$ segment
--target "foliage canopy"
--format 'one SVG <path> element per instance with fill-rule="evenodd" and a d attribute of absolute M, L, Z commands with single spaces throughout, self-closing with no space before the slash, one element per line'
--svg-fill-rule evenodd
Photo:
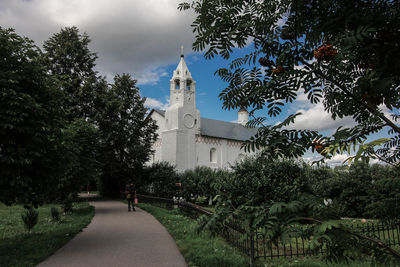
<path fill-rule="evenodd" d="M 45 200 L 45 193 L 51 196 L 57 184 L 57 179 L 62 173 L 62 156 L 59 150 L 61 146 L 62 134 L 60 129 L 62 125 L 63 113 L 60 108 L 61 96 L 55 85 L 54 80 L 47 74 L 44 66 L 41 62 L 41 53 L 31 40 L 18 36 L 13 30 L 0 28 L 0 153 L 0 202 L 8 204 L 16 202 L 39 204 Z"/>
<path fill-rule="evenodd" d="M 299 114 L 290 115 L 284 123 L 277 126 L 264 125 L 266 117 L 255 117 L 248 126 L 261 126 L 258 134 L 247 144 L 247 148 L 265 148 L 264 153 L 272 158 L 276 156 L 297 157 L 303 155 L 308 148 L 314 149 L 328 157 L 338 152 L 349 151 L 364 141 L 368 135 L 380 131 L 389 125 L 392 138 L 371 144 L 360 154 L 381 159 L 390 164 L 397 165 L 400 159 L 399 140 L 400 129 L 393 120 L 397 120 L 400 101 L 399 87 L 400 77 L 400 62 L 396 59 L 400 56 L 399 1 L 366 1 L 362 0 L 348 1 L 344 0 L 328 1 L 279 0 L 263 1 L 197 0 L 179 5 L 180 10 L 192 8 L 197 15 L 192 25 L 196 38 L 192 48 L 197 51 L 205 50 L 205 57 L 210 58 L 219 55 L 226 59 L 230 58 L 234 48 L 243 48 L 249 44 L 253 51 L 242 57 L 233 59 L 227 68 L 220 69 L 216 73 L 229 85 L 219 94 L 225 109 L 246 107 L 253 116 L 260 110 L 264 111 L 270 116 L 276 116 L 282 112 L 282 106 L 295 101 L 299 94 L 304 93 L 312 104 L 322 102 L 326 111 L 330 113 L 333 119 L 349 116 L 355 120 L 356 126 L 350 129 L 339 128 L 332 136 L 323 136 L 315 131 L 305 130 L 288 130 L 285 126 L 292 122 Z M 388 110 L 393 116 L 392 121 L 383 111 Z M 372 149 L 378 145 L 384 145 L 378 149 Z"/>

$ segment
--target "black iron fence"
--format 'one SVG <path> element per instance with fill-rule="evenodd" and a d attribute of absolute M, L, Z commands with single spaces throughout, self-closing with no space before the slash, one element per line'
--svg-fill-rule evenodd
<path fill-rule="evenodd" d="M 329 248 L 325 246 L 315 249 L 310 239 L 301 237 L 301 235 L 295 234 L 284 244 L 280 242 L 276 243 L 272 243 L 265 235 L 259 232 L 254 232 L 254 259 L 263 258 L 285 257 L 308 256 L 321 254 L 325 254 Z M 400 245 L 400 221 L 395 221 L 384 223 L 375 221 L 365 222 L 354 222 L 349 221 L 348 225 L 354 232 L 381 242 L 392 247 Z"/>
<path fill-rule="evenodd" d="M 284 243 L 278 242 L 272 242 L 266 235 L 259 231 L 256 231 L 249 234 L 243 227 L 242 222 L 232 220 L 229 224 L 225 224 L 220 234 L 226 241 L 237 248 L 243 253 L 249 256 L 252 262 L 255 260 L 260 259 L 286 257 L 300 257 L 326 254 L 328 247 L 314 248 L 312 240 L 305 238 L 298 234 L 300 231 L 293 231 L 294 235 L 290 237 L 288 241 Z M 348 225 L 357 233 L 373 238 L 393 247 L 400 245 L 400 221 L 393 221 L 389 223 L 383 223 L 375 221 L 357 223 L 353 221 L 349 220 Z M 183 201 L 143 195 L 139 195 L 140 202 L 149 203 L 161 207 L 170 209 L 175 207 L 184 211 L 192 217 L 197 217 L 203 214 L 210 216 L 213 213 L 193 203 Z M 306 230 L 305 226 L 301 226 L 300 232 Z"/>
<path fill-rule="evenodd" d="M 148 203 L 159 207 L 168 208 L 166 209 L 178 208 L 183 211 L 188 215 L 193 218 L 199 217 L 200 215 L 204 215 L 211 216 L 212 212 L 209 211 L 200 206 L 189 202 L 183 201 L 179 198 L 173 199 L 162 198 L 153 196 L 143 195 L 138 195 L 139 202 Z M 254 238 L 246 234 L 246 232 L 238 221 L 234 221 L 224 226 L 220 234 L 226 241 L 232 245 L 237 248 L 243 253 L 251 257 L 253 249 L 251 249 L 254 244 Z"/>
<path fill-rule="evenodd" d="M 137 196 L 140 202 L 147 203 L 160 207 L 168 209 L 172 209 L 177 203 L 175 203 L 173 199 L 164 198 L 158 197 L 153 196 L 143 195 L 138 194 Z"/>

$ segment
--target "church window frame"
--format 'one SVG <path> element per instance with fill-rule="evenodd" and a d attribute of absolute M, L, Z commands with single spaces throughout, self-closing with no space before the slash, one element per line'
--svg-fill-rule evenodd
<path fill-rule="evenodd" d="M 174 81 L 175 89 L 178 90 L 180 89 L 180 80 L 179 79 L 175 79 Z"/>
<path fill-rule="evenodd" d="M 210 162 L 213 163 L 217 163 L 217 149 L 213 147 L 213 148 L 210 149 Z"/>
<path fill-rule="evenodd" d="M 188 79 L 186 82 L 186 90 L 191 90 L 192 80 Z"/>

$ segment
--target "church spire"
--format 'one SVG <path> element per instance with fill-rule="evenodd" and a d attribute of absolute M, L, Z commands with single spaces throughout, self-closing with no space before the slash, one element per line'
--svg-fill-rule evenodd
<path fill-rule="evenodd" d="M 192 77 L 191 74 L 187 66 L 184 57 L 183 50 L 183 46 L 182 44 L 181 49 L 180 61 L 176 69 L 173 73 L 173 75 L 172 79 L 176 80 L 177 79 L 181 80 L 182 81 L 190 79 L 191 81 Z M 175 87 L 174 89 L 176 89 Z"/>
<path fill-rule="evenodd" d="M 175 105 L 173 104 L 179 103 L 179 105 L 193 105 L 195 108 L 195 82 L 192 77 L 187 65 L 186 64 L 185 59 L 183 53 L 183 46 L 181 46 L 181 54 L 179 63 L 173 73 L 172 77 L 170 81 L 170 105 Z"/>

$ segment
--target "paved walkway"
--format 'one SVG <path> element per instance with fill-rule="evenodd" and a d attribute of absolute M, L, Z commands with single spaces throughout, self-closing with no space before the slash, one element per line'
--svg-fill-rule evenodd
<path fill-rule="evenodd" d="M 91 203 L 95 208 L 95 215 L 91 223 L 80 233 L 68 243 L 45 261 L 38 265 L 40 267 L 75 266 L 73 267 L 86 266 L 84 267 L 93 266 L 99 267 L 106 266 L 163 267 L 174 267 L 187 266 L 173 239 L 166 230 L 153 216 L 142 210 L 137 208 L 135 212 L 127 212 L 127 205 L 117 201 L 97 201 Z"/>

